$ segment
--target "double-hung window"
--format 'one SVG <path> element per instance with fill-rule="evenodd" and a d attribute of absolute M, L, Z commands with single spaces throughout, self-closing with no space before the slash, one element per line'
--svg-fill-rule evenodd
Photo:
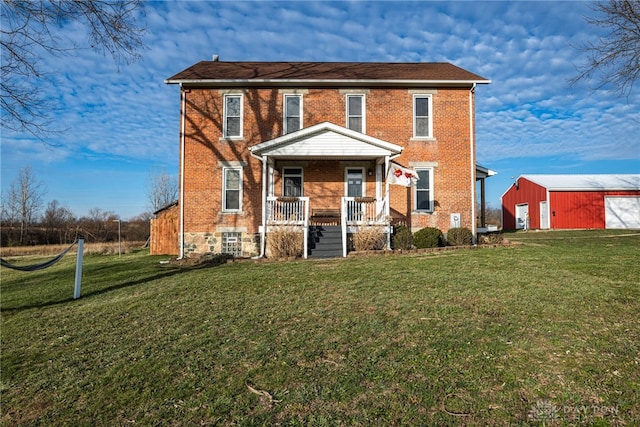
<path fill-rule="evenodd" d="M 237 168 L 225 167 L 223 170 L 223 211 L 240 211 L 242 207 L 242 168 Z"/>
<path fill-rule="evenodd" d="M 418 179 L 414 187 L 415 210 L 423 212 L 433 212 L 433 169 L 429 168 L 415 168 L 418 175 Z"/>
<path fill-rule="evenodd" d="M 303 196 L 303 179 L 302 168 L 291 167 L 283 168 L 283 196 L 288 197 L 299 197 Z"/>
<path fill-rule="evenodd" d="M 285 134 L 291 133 L 300 130 L 302 127 L 302 95 L 294 94 L 296 95 L 284 95 L 284 123 L 283 125 Z"/>
<path fill-rule="evenodd" d="M 347 121 L 347 128 L 354 130 L 358 132 L 365 132 L 365 114 L 364 116 L 365 108 L 364 95 L 347 95 L 346 99 Z"/>
<path fill-rule="evenodd" d="M 242 94 L 233 94 L 231 95 L 225 95 L 224 100 L 224 112 L 223 135 L 227 138 L 242 137 Z"/>
<path fill-rule="evenodd" d="M 432 103 L 432 96 L 427 94 L 415 94 L 413 97 L 413 122 L 414 132 L 413 136 L 416 138 L 433 138 L 433 126 Z"/>

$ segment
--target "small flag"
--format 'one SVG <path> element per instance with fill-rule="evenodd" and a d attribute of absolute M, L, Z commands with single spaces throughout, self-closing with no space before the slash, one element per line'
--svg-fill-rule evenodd
<path fill-rule="evenodd" d="M 400 185 L 407 187 L 412 186 L 419 178 L 417 174 L 414 170 L 410 169 L 404 168 L 394 163 L 390 163 L 388 172 L 387 176 L 387 180 L 389 184 Z"/>

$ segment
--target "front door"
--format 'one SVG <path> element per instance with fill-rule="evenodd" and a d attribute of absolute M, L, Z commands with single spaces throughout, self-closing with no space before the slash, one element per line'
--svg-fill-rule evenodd
<path fill-rule="evenodd" d="M 361 168 L 348 168 L 346 171 L 346 178 L 345 187 L 346 197 L 364 197 L 364 170 Z M 359 221 L 361 218 L 362 209 L 361 208 L 361 202 L 353 201 L 349 201 L 347 207 L 347 217 L 348 221 Z"/>
<path fill-rule="evenodd" d="M 346 197 L 362 197 L 364 194 L 363 188 L 364 180 L 364 170 L 360 168 L 350 168 L 346 170 Z"/>

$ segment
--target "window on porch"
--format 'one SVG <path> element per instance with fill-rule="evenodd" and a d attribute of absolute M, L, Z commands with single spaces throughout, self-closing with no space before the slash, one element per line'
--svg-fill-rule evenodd
<path fill-rule="evenodd" d="M 303 179 L 302 168 L 283 168 L 283 196 L 288 197 L 299 197 L 303 196 Z"/>

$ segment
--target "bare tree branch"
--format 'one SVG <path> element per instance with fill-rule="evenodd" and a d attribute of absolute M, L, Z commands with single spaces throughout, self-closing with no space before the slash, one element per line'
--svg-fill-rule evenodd
<path fill-rule="evenodd" d="M 139 59 L 139 50 L 143 48 L 143 36 L 147 30 L 138 23 L 144 12 L 142 0 L 59 0 L 53 1 L 3 0 L 0 4 L 0 39 L 2 59 L 0 80 L 2 127 L 18 132 L 27 132 L 41 139 L 61 131 L 52 127 L 53 121 L 50 112 L 56 105 L 39 90 L 41 85 L 52 80 L 51 70 L 44 70 L 43 57 L 69 54 L 85 47 L 76 45 L 65 33 L 65 26 L 72 22 L 79 22 L 86 27 L 89 46 L 100 53 L 111 56 L 118 67 Z"/>
<path fill-rule="evenodd" d="M 640 75 L 640 0 L 610 0 L 606 2 L 597 3 L 592 7 L 599 17 L 585 19 L 588 23 L 608 30 L 607 36 L 599 39 L 598 43 L 589 43 L 581 47 L 588 55 L 588 59 L 579 69 L 579 74 L 569 81 L 572 85 L 581 80 L 597 80 L 596 90 L 610 84 L 618 90 L 621 95 L 628 95 L 631 91 L 635 82 Z"/>
<path fill-rule="evenodd" d="M 148 206 L 153 213 L 164 207 L 176 201 L 178 196 L 178 183 L 176 178 L 166 174 L 164 169 L 161 169 L 159 173 L 156 171 L 152 173 L 150 171 L 147 183 L 147 188 Z"/>

